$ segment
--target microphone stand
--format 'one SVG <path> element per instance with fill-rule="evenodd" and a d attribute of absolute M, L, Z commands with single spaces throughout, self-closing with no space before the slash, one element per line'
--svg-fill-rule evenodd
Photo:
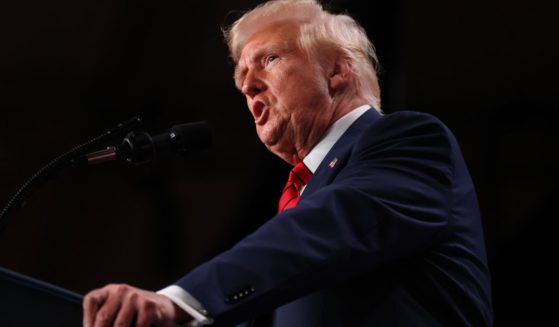
<path fill-rule="evenodd" d="M 106 131 L 98 136 L 73 148 L 50 161 L 29 178 L 25 182 L 10 199 L 0 213 L 0 234 L 7 218 L 6 218 L 13 209 L 15 205 L 22 203 L 32 188 L 46 181 L 51 177 L 55 176 L 61 170 L 73 164 L 75 158 L 82 155 L 98 145 L 128 133 L 138 128 L 142 123 L 138 117 L 134 117 L 119 124 L 111 129 Z"/>

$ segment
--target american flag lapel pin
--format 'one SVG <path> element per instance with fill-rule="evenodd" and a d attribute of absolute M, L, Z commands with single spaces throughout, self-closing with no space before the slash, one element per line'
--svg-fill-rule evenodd
<path fill-rule="evenodd" d="M 338 161 L 338 158 L 334 158 L 328 165 L 330 168 L 334 168 L 336 165 Z"/>

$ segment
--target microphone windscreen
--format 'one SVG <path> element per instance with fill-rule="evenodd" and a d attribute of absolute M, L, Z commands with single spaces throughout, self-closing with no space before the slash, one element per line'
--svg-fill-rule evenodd
<path fill-rule="evenodd" d="M 212 137 L 211 130 L 207 122 L 194 122 L 173 126 L 170 130 L 171 138 L 174 138 L 173 144 L 174 143 L 178 152 L 183 153 L 195 152 L 204 150 L 210 147 L 212 142 Z"/>
<path fill-rule="evenodd" d="M 168 156 L 174 154 L 182 155 L 199 152 L 209 147 L 212 142 L 212 137 L 210 128 L 208 123 L 204 122 L 193 122 L 173 126 L 169 131 L 152 137 L 146 134 L 147 138 L 136 135 L 134 142 L 131 142 L 132 147 L 132 160 L 136 162 L 140 162 Z"/>

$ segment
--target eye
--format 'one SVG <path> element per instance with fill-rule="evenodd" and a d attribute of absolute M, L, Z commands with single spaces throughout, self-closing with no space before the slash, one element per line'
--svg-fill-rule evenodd
<path fill-rule="evenodd" d="M 265 57 L 264 56 L 263 65 L 266 66 L 272 63 L 278 59 L 279 59 L 279 56 L 277 55 L 269 55 Z"/>

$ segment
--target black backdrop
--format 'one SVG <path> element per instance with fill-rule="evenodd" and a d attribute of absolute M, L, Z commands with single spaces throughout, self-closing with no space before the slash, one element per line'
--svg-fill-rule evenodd
<path fill-rule="evenodd" d="M 4 204 L 20 184 L 48 160 L 129 117 L 141 116 L 146 130 L 156 134 L 177 123 L 206 120 L 213 126 L 214 146 L 203 154 L 136 167 L 121 162 L 69 170 L 35 191 L 22 209 L 16 211 L 0 237 L 0 265 L 81 293 L 109 282 L 124 282 L 150 289 L 159 289 L 231 245 L 274 214 L 275 203 L 289 167 L 266 151 L 257 139 L 249 113 L 232 82 L 232 68 L 219 28 L 260 1 L 220 1 L 20 0 L 0 3 L 0 205 Z M 556 295 L 551 289 L 555 210 L 552 204 L 557 187 L 557 122 L 552 114 L 558 109 L 557 70 L 559 25 L 555 9 L 543 1 L 497 0 L 422 1 L 418 0 L 377 1 L 331 0 L 327 5 L 336 10 L 346 10 L 363 24 L 377 48 L 382 66 L 383 109 L 388 113 L 409 108 L 434 114 L 450 126 L 459 140 L 478 191 L 486 232 L 492 273 L 497 324 L 535 323 L 554 312 L 541 295 Z"/>

